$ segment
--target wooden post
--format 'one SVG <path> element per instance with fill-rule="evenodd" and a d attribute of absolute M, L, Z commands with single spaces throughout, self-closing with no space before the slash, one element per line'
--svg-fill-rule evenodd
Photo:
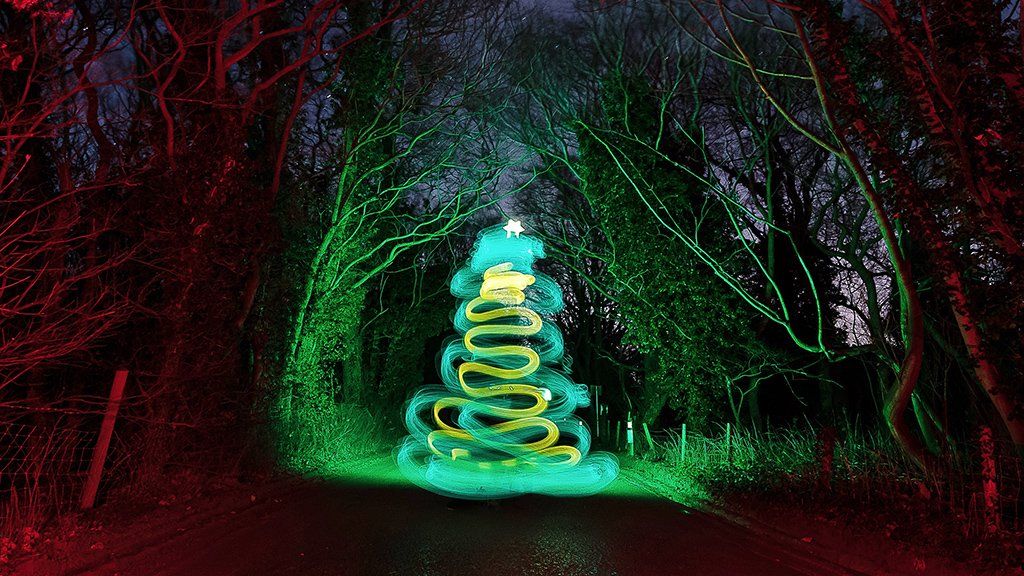
<path fill-rule="evenodd" d="M 622 421 L 618 420 L 616 421 L 615 436 L 614 442 L 616 451 L 620 446 L 620 434 L 622 423 Z"/>
<path fill-rule="evenodd" d="M 679 462 L 681 466 L 684 462 L 686 453 L 687 435 L 687 426 L 685 422 L 681 424 L 680 447 Z"/>
<path fill-rule="evenodd" d="M 642 426 L 650 451 L 654 453 L 655 445 L 647 424 L 643 421 Z"/>
<path fill-rule="evenodd" d="M 595 414 L 595 426 L 596 430 L 595 434 L 595 438 L 599 440 L 601 436 L 600 415 L 600 386 L 595 385 L 594 388 Z"/>
<path fill-rule="evenodd" d="M 94 506 L 96 497 L 100 482 L 104 465 L 112 435 L 116 418 L 122 398 L 128 374 L 128 369 L 120 369 L 116 371 L 107 406 L 101 426 L 99 435 L 92 456 L 87 478 L 83 489 L 80 506 L 81 509 L 88 509 Z"/>

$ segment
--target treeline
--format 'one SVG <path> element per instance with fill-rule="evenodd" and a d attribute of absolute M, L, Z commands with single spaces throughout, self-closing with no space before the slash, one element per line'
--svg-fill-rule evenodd
<path fill-rule="evenodd" d="M 450 236 L 500 197 L 498 182 L 517 161 L 486 131 L 497 50 L 496 16 L 506 8 L 501 2 L 346 2 L 342 1 L 194 2 L 65 2 L 0 0 L 0 424 L 28 424 L 43 430 L 96 429 L 113 370 L 125 366 L 132 372 L 119 424 L 118 462 L 128 462 L 132 481 L 160 483 L 168 466 L 235 471 L 269 461 L 268 450 L 289 449 L 295 430 L 335 412 L 336 404 L 366 402 L 371 394 L 401 403 L 406 368 L 422 360 L 372 361 L 371 343 L 417 337 L 418 303 L 434 296 L 437 286 L 420 281 Z M 391 391 L 362 383 L 380 380 Z"/>
<path fill-rule="evenodd" d="M 612 314 L 626 326 L 618 344 L 604 355 L 608 372 L 618 363 L 632 363 L 641 376 L 619 409 L 632 408 L 645 422 L 726 422 L 759 430 L 768 424 L 884 423 L 909 457 L 925 469 L 946 458 L 957 442 L 976 439 L 981 425 L 995 427 L 1011 447 L 1024 442 L 1020 395 L 1022 292 L 1021 98 L 1020 15 L 1001 2 L 845 2 L 748 3 L 716 1 L 683 3 L 641 2 L 583 13 L 570 27 L 560 17 L 534 20 L 511 67 L 517 89 L 508 122 L 515 139 L 534 152 L 545 182 L 563 201 L 549 203 L 551 238 L 561 243 L 566 264 L 609 297 Z"/>
<path fill-rule="evenodd" d="M 1024 85 L 1018 15 L 999 2 L 633 2 L 611 6 L 582 2 L 571 12 L 498 0 L 435 2 L 274 1 L 251 3 L 0 2 L 0 420 L 47 426 L 89 426 L 115 366 L 132 369 L 124 422 L 125 443 L 144 480 L 182 463 L 237 468 L 321 446 L 315 459 L 343 455 L 346 435 L 400 428 L 401 402 L 435 372 L 434 358 L 454 308 L 446 284 L 480 227 L 512 214 L 545 239 L 567 302 L 561 322 L 577 381 L 600 386 L 612 410 L 655 426 L 687 422 L 698 428 L 726 422 L 755 430 L 797 424 L 886 426 L 913 461 L 928 468 L 985 424 L 1018 446 L 1024 439 L 1020 392 L 1022 369 L 1021 138 Z"/>

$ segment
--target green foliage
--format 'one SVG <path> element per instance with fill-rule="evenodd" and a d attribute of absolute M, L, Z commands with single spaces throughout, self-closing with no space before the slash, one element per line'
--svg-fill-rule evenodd
<path fill-rule="evenodd" d="M 451 321 L 450 300 L 447 284 L 450 273 L 451 257 L 438 245 L 427 245 L 425 249 L 403 252 L 378 281 L 369 285 L 363 317 L 362 331 L 364 341 L 361 402 L 390 424 L 398 425 L 402 415 L 401 406 L 413 391 L 424 384 L 424 375 L 432 373 L 431 341 L 447 329 Z"/>
<path fill-rule="evenodd" d="M 362 386 L 364 308 L 369 289 L 363 282 L 367 265 L 357 265 L 383 234 L 373 219 L 364 217 L 367 203 L 372 202 L 388 172 L 380 169 L 390 156 L 390 138 L 361 142 L 360 135 L 389 119 L 387 114 L 377 115 L 394 62 L 384 39 L 374 36 L 363 40 L 346 58 L 346 71 L 331 90 L 340 103 L 329 118 L 341 134 L 336 164 L 331 171 L 338 179 L 330 184 L 316 178 L 283 197 L 279 209 L 285 250 L 281 258 L 282 282 L 287 284 L 268 291 L 267 308 L 285 309 L 278 321 L 287 326 L 289 344 L 275 352 L 279 367 L 269 378 L 280 378 L 278 410 L 283 428 L 277 433 L 290 439 L 289 447 L 305 453 L 314 438 L 321 437 L 324 451 L 330 449 L 335 433 L 331 431 L 350 408 L 338 403 L 339 399 L 358 401 Z M 353 19 L 374 21 L 373 8 L 353 9 Z M 360 429 L 357 438 L 368 433 Z"/>
<path fill-rule="evenodd" d="M 315 144 L 309 163 L 298 162 L 294 171 L 308 170 L 310 175 L 278 202 L 285 244 L 285 281 L 293 284 L 270 294 L 269 306 L 288 309 L 278 317 L 288 334 L 286 345 L 274 354 L 274 374 L 282 384 L 277 403 L 284 434 L 296 434 L 312 420 L 330 417 L 340 403 L 385 409 L 390 417 L 410 386 L 418 384 L 422 376 L 425 344 L 438 328 L 439 319 L 423 312 L 423 262 L 409 260 L 420 247 L 430 246 L 452 232 L 481 205 L 479 196 L 503 168 L 494 166 L 466 129 L 481 130 L 459 105 L 461 93 L 450 88 L 476 89 L 451 79 L 447 73 L 464 69 L 451 44 L 455 39 L 407 27 L 427 24 L 409 21 L 398 30 L 384 25 L 345 50 L 343 72 L 330 86 L 328 95 L 317 102 L 318 122 L 301 125 Z M 361 3 L 346 9 L 355 29 L 380 21 L 386 7 Z M 425 54 L 434 55 L 429 74 L 405 76 Z"/>
<path fill-rule="evenodd" d="M 367 292 L 365 287 L 351 288 L 355 273 L 341 274 L 338 268 L 356 257 L 361 249 L 360 243 L 350 243 L 333 250 L 325 268 L 320 270 L 314 283 L 314 299 L 311 303 L 302 330 L 301 342 L 294 361 L 290 366 L 289 375 L 298 379 L 305 392 L 299 395 L 313 406 L 332 405 L 335 388 L 344 384 L 336 381 L 336 365 L 351 360 L 359 362 L 358 353 L 362 313 Z"/>
<path fill-rule="evenodd" d="M 284 464 L 288 469 L 298 471 L 326 471 L 339 464 L 356 458 L 386 451 L 393 443 L 381 422 L 365 408 L 347 404 L 340 404 L 329 411 L 317 411 L 307 414 L 302 426 L 295 428 L 292 439 L 292 448 L 286 456 Z"/>
<path fill-rule="evenodd" d="M 401 415 L 397 409 L 412 390 L 416 389 L 424 384 L 424 375 L 428 363 L 433 361 L 433 357 L 428 357 L 426 347 L 428 340 L 437 336 L 447 328 L 450 314 L 440 296 L 430 300 L 420 302 L 415 311 L 405 314 L 395 314 L 390 317 L 388 333 L 390 337 L 387 344 L 386 357 L 380 376 L 379 390 L 376 400 L 381 406 L 389 409 L 389 415 L 397 418 Z"/>
<path fill-rule="evenodd" d="M 586 127 L 577 132 L 580 142 L 579 159 L 582 191 L 594 210 L 610 247 L 607 282 L 615 289 L 620 313 L 628 325 L 627 341 L 648 355 L 641 406 L 641 418 L 652 423 L 666 402 L 683 410 L 686 420 L 698 426 L 727 412 L 727 383 L 750 354 L 761 353 L 751 330 L 751 314 L 708 268 L 659 225 L 655 214 L 673 214 L 677 221 L 693 222 L 693 235 L 708 252 L 725 260 L 731 236 L 727 217 L 701 184 L 660 161 L 654 149 L 689 164 L 687 145 L 667 137 L 658 142 L 660 113 L 649 86 L 640 78 L 612 74 L 604 82 L 601 104 Z M 657 188 L 636 190 L 633 183 L 651 182 Z M 617 164 L 608 148 L 615 150 L 614 158 L 629 158 L 629 165 Z M 649 204 L 655 196 L 663 203 L 653 210 Z"/>

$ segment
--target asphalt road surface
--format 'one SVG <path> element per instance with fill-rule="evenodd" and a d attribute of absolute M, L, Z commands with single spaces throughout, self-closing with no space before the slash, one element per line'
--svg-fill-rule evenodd
<path fill-rule="evenodd" d="M 222 575 L 332 575 L 497 576 L 514 575 L 671 576 L 805 575 L 822 576 L 857 574 L 815 556 L 810 550 L 653 495 L 627 472 L 603 495 L 580 499 L 525 497 L 490 505 L 451 506 L 451 501 L 401 482 L 389 458 L 370 463 L 358 474 L 334 480 L 303 482 L 277 497 L 229 514 L 215 515 L 200 524 L 86 568 L 78 574 L 107 575 L 217 576 Z"/>

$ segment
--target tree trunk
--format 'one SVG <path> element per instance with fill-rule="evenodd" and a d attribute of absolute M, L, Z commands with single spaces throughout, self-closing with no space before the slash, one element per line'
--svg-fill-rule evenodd
<path fill-rule="evenodd" d="M 344 337 L 345 345 L 349 347 L 345 352 L 345 356 L 343 360 L 343 382 L 339 383 L 343 386 L 344 402 L 352 404 L 360 404 L 364 401 L 362 392 L 363 382 L 363 338 L 360 330 L 361 326 L 358 322 L 353 324 L 350 330 Z"/>
<path fill-rule="evenodd" d="M 760 406 L 759 395 L 759 390 L 760 386 L 758 383 L 747 395 L 747 403 L 749 416 L 751 421 L 752 429 L 758 432 L 763 431 L 763 423 Z"/>

